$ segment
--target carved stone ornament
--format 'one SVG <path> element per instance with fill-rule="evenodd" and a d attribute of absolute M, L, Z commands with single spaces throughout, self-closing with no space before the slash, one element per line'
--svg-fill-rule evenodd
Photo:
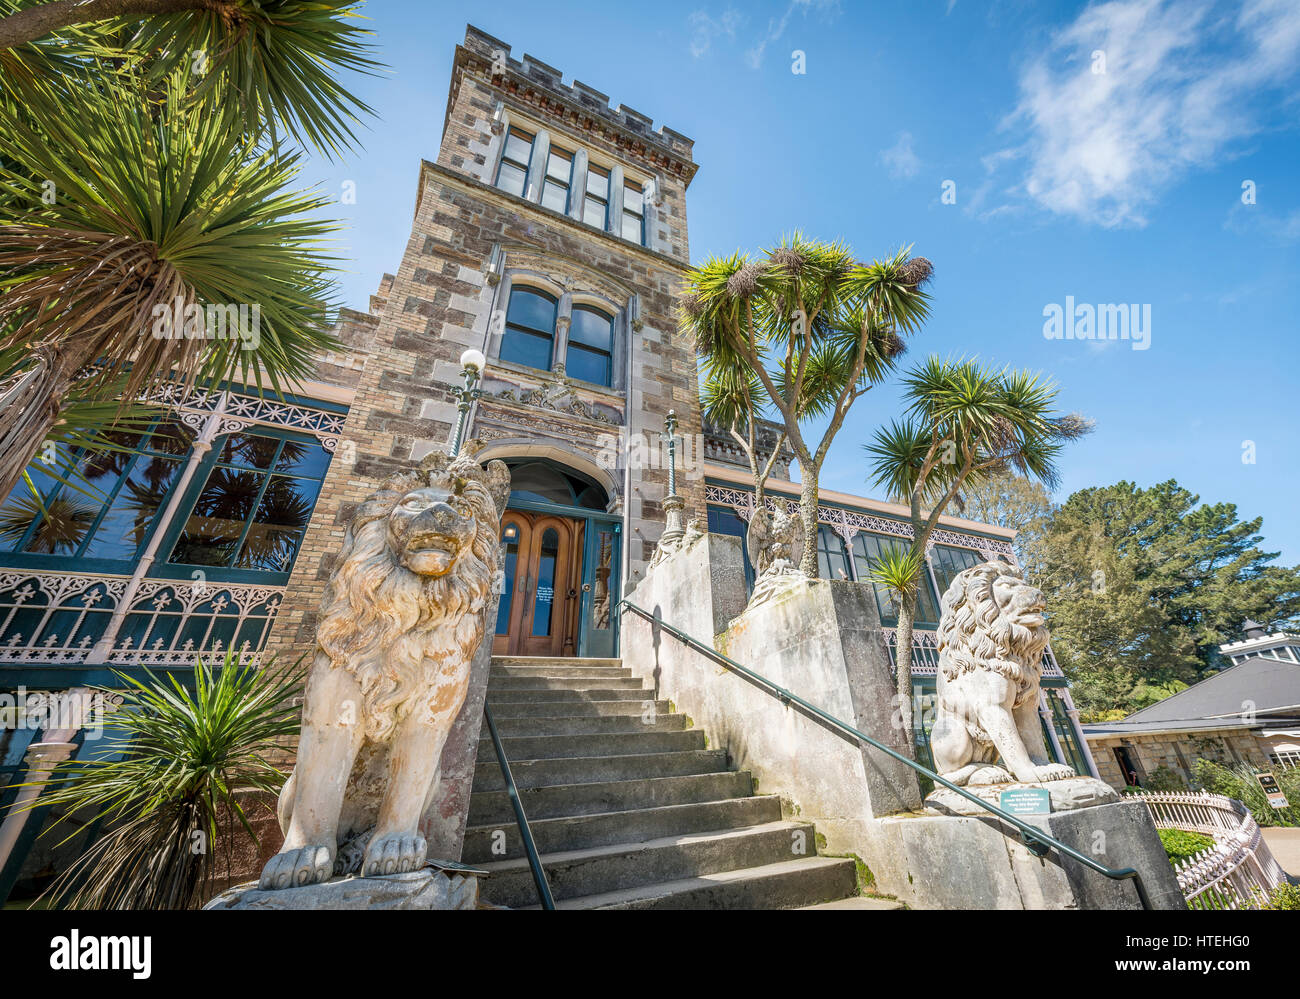
<path fill-rule="evenodd" d="M 1039 698 L 1042 656 L 1050 637 L 1044 623 L 1045 599 L 1041 591 L 1024 580 L 1018 570 L 1001 561 L 991 561 L 960 571 L 943 596 L 938 634 L 939 657 L 936 684 L 936 716 L 930 740 L 937 773 L 958 786 L 1057 781 L 1077 777 L 1072 768 L 1050 761 L 1039 716 Z"/>
<path fill-rule="evenodd" d="M 578 397 L 567 378 L 563 364 L 557 364 L 549 381 L 536 388 L 520 392 L 512 389 L 497 393 L 492 397 L 498 401 L 538 408 L 575 416 L 592 421 L 613 425 L 617 422 Z"/>
<path fill-rule="evenodd" d="M 499 520 L 509 494 L 509 470 L 498 460 L 483 466 L 465 453 L 455 458 L 436 450 L 415 470 L 392 475 L 356 509 L 321 604 L 314 657 L 308 675 L 296 768 L 280 794 L 278 813 L 285 845 L 264 867 L 258 888 L 266 892 L 324 882 L 336 874 L 390 875 L 420 870 L 426 862 L 426 844 L 418 825 L 438 789 L 441 752 L 467 694 L 472 660 L 482 641 L 498 555 Z"/>

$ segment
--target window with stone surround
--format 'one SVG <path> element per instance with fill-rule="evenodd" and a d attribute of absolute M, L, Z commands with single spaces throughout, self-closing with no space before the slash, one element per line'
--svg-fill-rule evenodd
<path fill-rule="evenodd" d="M 610 171 L 593 164 L 588 167 L 586 182 L 586 189 L 583 212 L 583 222 L 603 231 L 608 229 L 610 185 Z"/>
<path fill-rule="evenodd" d="M 557 299 L 539 289 L 519 285 L 511 290 L 500 354 L 501 359 L 543 370 L 551 370 L 558 304 Z"/>
<path fill-rule="evenodd" d="M 602 296 L 581 290 L 568 291 L 548 275 L 529 271 L 507 273 L 502 284 L 505 304 L 503 318 L 497 306 L 496 334 L 488 344 L 488 355 L 502 361 L 544 371 L 564 370 L 565 376 L 582 383 L 621 391 L 628 309 Z"/>
<path fill-rule="evenodd" d="M 611 384 L 614 318 L 592 306 L 580 304 L 573 307 L 565 365 L 567 374 L 571 377 L 607 387 Z"/>
<path fill-rule="evenodd" d="M 533 134 L 512 125 L 508 130 L 495 185 L 508 193 L 521 197 L 525 194 L 534 138 Z"/>
<path fill-rule="evenodd" d="M 623 196 L 624 200 L 621 225 L 623 238 L 641 245 L 645 243 L 644 200 L 644 191 L 641 185 L 632 181 L 625 181 Z"/>
<path fill-rule="evenodd" d="M 546 172 L 542 189 L 541 202 L 544 206 L 561 213 L 567 213 L 569 206 L 573 167 L 573 154 L 552 144 L 548 153 Z"/>

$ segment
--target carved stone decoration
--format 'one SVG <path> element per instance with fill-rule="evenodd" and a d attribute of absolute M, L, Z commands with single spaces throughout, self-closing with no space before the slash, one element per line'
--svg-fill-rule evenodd
<path fill-rule="evenodd" d="M 1042 655 L 1049 641 L 1043 593 L 1023 579 L 1018 569 L 994 560 L 960 571 L 943 596 L 938 634 L 939 661 L 936 682 L 936 716 L 930 740 L 937 773 L 958 786 L 1055 781 L 1077 777 L 1070 767 L 1050 762 L 1038 713 Z"/>
<path fill-rule="evenodd" d="M 805 543 L 805 533 L 802 521 L 797 512 L 780 510 L 774 513 L 765 506 L 756 509 L 750 521 L 746 542 L 749 555 L 758 577 L 747 607 L 753 607 L 768 602 L 792 587 L 808 580 L 807 575 L 798 567 Z"/>
<path fill-rule="evenodd" d="M 616 425 L 617 421 L 601 412 L 594 406 L 581 399 L 575 392 L 566 376 L 563 364 L 557 364 L 547 382 L 536 388 L 519 391 L 508 389 L 495 393 L 491 398 L 497 401 L 553 411 L 605 424 Z"/>
<path fill-rule="evenodd" d="M 467 693 L 471 662 L 482 641 L 498 557 L 499 520 L 509 494 L 509 472 L 500 460 L 483 466 L 465 453 L 455 458 L 436 450 L 415 470 L 392 476 L 358 507 L 348 527 L 337 564 L 321 602 L 315 654 L 308 675 L 296 768 L 280 794 L 278 813 L 285 845 L 264 867 L 259 886 L 264 892 L 325 882 L 334 874 L 388 875 L 419 870 L 426 862 L 426 844 L 418 825 L 438 787 L 441 752 Z"/>

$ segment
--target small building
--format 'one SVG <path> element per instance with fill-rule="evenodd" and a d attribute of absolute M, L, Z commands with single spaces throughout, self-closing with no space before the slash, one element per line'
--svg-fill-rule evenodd
<path fill-rule="evenodd" d="M 1185 689 L 1117 722 L 1087 724 L 1082 728 L 1102 778 L 1118 788 L 1144 784 L 1160 766 L 1189 781 L 1196 759 L 1204 758 L 1226 765 L 1244 763 L 1263 768 L 1286 768 L 1300 764 L 1300 636 L 1267 630 L 1255 621 L 1246 621 L 1244 638 L 1219 646 L 1232 665 Z"/>

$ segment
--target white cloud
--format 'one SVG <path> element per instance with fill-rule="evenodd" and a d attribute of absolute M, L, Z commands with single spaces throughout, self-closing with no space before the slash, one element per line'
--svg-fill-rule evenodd
<path fill-rule="evenodd" d="M 1073 23 L 1054 34 L 1048 50 L 1021 69 L 1019 104 L 1004 124 L 1009 129 L 1024 131 L 1024 141 L 1016 148 L 993 154 L 992 169 L 1023 157 L 1026 172 L 1018 189 L 1029 199 L 1052 211 L 1106 226 L 1145 224 L 1145 212 L 1166 187 L 1194 168 L 1209 165 L 1232 152 L 1232 144 L 1260 131 L 1260 106 L 1267 93 L 1293 85 L 1300 53 L 1300 5 L 1290 0 L 1247 0 L 1229 10 L 1211 0 L 1115 0 L 1086 8 Z M 1095 72 L 1099 52 L 1104 60 L 1104 72 Z"/>
<path fill-rule="evenodd" d="M 797 12 L 805 16 L 811 12 L 818 12 L 828 19 L 839 13 L 840 5 L 839 0 L 790 0 L 780 18 L 770 18 L 766 34 L 752 47 L 745 54 L 746 61 L 752 69 L 760 69 L 767 46 L 780 39 L 784 34 L 793 14 Z"/>
<path fill-rule="evenodd" d="M 881 152 L 880 159 L 887 168 L 891 176 L 895 178 L 910 178 L 916 175 L 920 170 L 921 162 L 913 149 L 913 138 L 910 132 L 901 132 L 894 146 Z"/>
<path fill-rule="evenodd" d="M 688 15 L 688 24 L 691 30 L 690 50 L 693 57 L 699 59 L 709 52 L 715 38 L 721 35 L 734 39 L 737 28 L 746 20 L 739 12 L 729 7 L 716 19 L 704 10 L 697 10 Z"/>

